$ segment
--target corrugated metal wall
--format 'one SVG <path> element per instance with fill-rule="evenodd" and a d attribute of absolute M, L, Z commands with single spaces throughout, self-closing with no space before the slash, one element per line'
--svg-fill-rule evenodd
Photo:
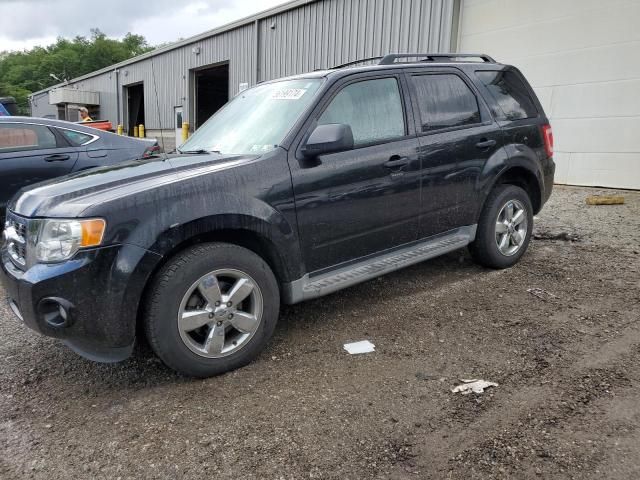
<path fill-rule="evenodd" d="M 153 70 L 155 72 L 158 100 L 160 104 L 162 126 L 166 128 L 173 124 L 173 106 L 183 106 L 190 118 L 190 106 L 188 100 L 190 92 L 190 75 L 193 70 L 228 61 L 231 94 L 236 93 L 234 90 L 240 82 L 250 82 L 253 62 L 253 25 L 248 25 L 167 53 L 123 68 L 121 74 L 121 84 L 125 86 L 139 82 L 144 82 L 146 120 L 149 128 L 160 129 L 153 78 Z M 200 49 L 199 55 L 192 52 L 195 47 Z"/>
<path fill-rule="evenodd" d="M 80 90 L 98 92 L 100 96 L 100 107 L 99 118 L 105 120 L 110 120 L 114 125 L 117 124 L 117 106 L 116 81 L 114 72 L 110 72 L 105 74 L 101 74 L 91 78 L 78 82 L 71 82 L 72 87 L 76 87 Z"/>
<path fill-rule="evenodd" d="M 260 22 L 260 80 L 266 80 L 313 70 L 327 68 L 359 59 L 382 55 L 392 52 L 434 52 L 449 51 L 454 4 L 454 0 L 332 0 L 312 3 L 265 19 Z"/>
<path fill-rule="evenodd" d="M 253 23 L 168 52 L 118 68 L 118 74 L 112 71 L 75 82 L 71 81 L 70 85 L 79 89 L 100 92 L 100 117 L 111 121 L 115 124 L 126 121 L 126 99 L 124 87 L 142 82 L 144 86 L 145 110 L 146 125 L 148 129 L 158 129 L 163 128 L 169 130 L 173 129 L 173 109 L 177 106 L 184 106 L 188 119 L 189 109 L 190 75 L 192 71 L 208 66 L 228 62 L 229 66 L 230 95 L 237 93 L 239 83 L 244 82 L 253 83 L 253 74 L 255 67 L 254 25 Z M 118 116 L 116 94 L 116 81 L 120 91 L 120 115 Z M 33 116 L 41 116 L 40 102 L 39 106 L 33 110 Z M 199 53 L 195 55 L 194 50 L 199 48 Z M 160 117 L 158 113 L 157 103 L 160 107 Z"/>
<path fill-rule="evenodd" d="M 452 25 L 456 0 L 318 0 L 269 16 L 251 21 L 240 27 L 119 67 L 120 113 L 118 118 L 116 76 L 113 70 L 69 84 L 83 90 L 99 91 L 100 95 L 100 117 L 116 124 L 126 118 L 126 100 L 122 87 L 143 82 L 145 95 L 145 113 L 147 129 L 164 129 L 173 132 L 173 108 L 181 105 L 193 125 L 191 74 L 195 69 L 224 62 L 229 62 L 230 98 L 237 93 L 241 83 L 255 84 L 256 80 L 261 81 L 333 66 L 366 57 L 381 55 L 391 52 L 438 52 L 451 50 Z M 33 110 L 33 116 L 42 116 L 44 102 L 40 100 Z M 157 101 L 153 81 L 154 70 L 157 89 Z"/>
<path fill-rule="evenodd" d="M 33 116 L 42 117 L 57 118 L 57 105 L 49 105 L 49 96 L 48 92 L 38 94 L 34 95 L 31 99 L 31 108 Z"/>

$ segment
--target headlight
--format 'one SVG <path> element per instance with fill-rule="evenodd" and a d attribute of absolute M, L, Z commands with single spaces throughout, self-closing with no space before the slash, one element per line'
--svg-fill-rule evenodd
<path fill-rule="evenodd" d="M 57 262 L 67 260 L 74 256 L 80 248 L 93 247 L 101 245 L 106 224 L 103 219 L 89 219 L 87 220 L 43 220 L 35 250 L 36 254 L 36 258 L 38 262 Z"/>

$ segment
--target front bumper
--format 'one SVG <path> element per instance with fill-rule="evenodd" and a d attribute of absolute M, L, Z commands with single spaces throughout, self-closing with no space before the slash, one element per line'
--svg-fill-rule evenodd
<path fill-rule="evenodd" d="M 80 252 L 71 260 L 62 263 L 46 265 L 38 264 L 23 272 L 13 265 L 4 248 L 0 255 L 0 280 L 6 292 L 11 309 L 28 327 L 44 335 L 62 340 L 76 352 L 91 360 L 109 362 L 124 360 L 131 354 L 135 339 L 137 315 L 140 298 L 147 279 L 160 257 L 139 247 L 131 245 L 119 245 Z"/>

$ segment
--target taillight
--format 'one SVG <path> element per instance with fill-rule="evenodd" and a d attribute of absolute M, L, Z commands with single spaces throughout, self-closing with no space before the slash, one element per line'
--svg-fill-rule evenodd
<path fill-rule="evenodd" d="M 149 158 L 156 155 L 160 153 L 160 147 L 156 144 L 154 145 L 146 148 L 143 154 L 143 158 Z"/>
<path fill-rule="evenodd" d="M 548 124 L 541 126 L 544 145 L 547 157 L 552 158 L 554 151 L 554 140 L 553 138 L 552 127 Z"/>

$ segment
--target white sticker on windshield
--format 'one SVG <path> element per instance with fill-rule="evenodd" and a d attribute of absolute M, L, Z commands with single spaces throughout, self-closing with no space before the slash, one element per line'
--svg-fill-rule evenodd
<path fill-rule="evenodd" d="M 274 145 L 270 145 L 266 144 L 268 145 L 253 145 L 249 148 L 251 153 L 262 152 L 267 152 L 274 149 L 275 147 Z"/>
<path fill-rule="evenodd" d="M 271 99 L 284 100 L 297 100 L 301 98 L 305 94 L 307 90 L 305 89 L 297 89 L 293 88 L 289 89 L 278 90 L 272 93 Z"/>

